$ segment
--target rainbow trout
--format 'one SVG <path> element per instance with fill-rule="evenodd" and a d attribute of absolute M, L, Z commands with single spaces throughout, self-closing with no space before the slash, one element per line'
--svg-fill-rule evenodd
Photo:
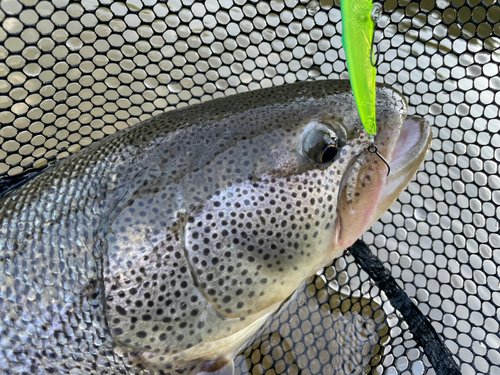
<path fill-rule="evenodd" d="M 359 117 L 348 81 L 327 80 L 294 84 L 248 92 L 164 113 L 110 136 L 65 159 L 0 199 L 0 372 L 7 374 L 166 374 L 231 373 L 233 357 L 304 280 L 339 257 L 398 197 L 425 158 L 431 139 L 430 124 L 419 118 L 406 119 L 407 105 L 401 94 L 385 85 L 377 86 L 377 149 L 390 164 L 391 175 L 379 157 L 367 151 L 369 143 Z"/>

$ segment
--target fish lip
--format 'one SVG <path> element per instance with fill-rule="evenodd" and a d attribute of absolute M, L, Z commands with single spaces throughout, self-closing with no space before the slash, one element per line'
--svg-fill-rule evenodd
<path fill-rule="evenodd" d="M 411 116 L 404 121 L 397 141 L 396 142 L 392 155 L 390 164 L 391 172 L 389 176 L 396 175 L 400 173 L 410 165 L 412 165 L 414 160 L 418 159 L 423 155 L 425 156 L 431 145 L 432 135 L 431 127 L 428 121 L 424 118 L 416 116 Z M 415 132 L 415 123 L 418 123 L 419 127 L 419 133 Z"/>

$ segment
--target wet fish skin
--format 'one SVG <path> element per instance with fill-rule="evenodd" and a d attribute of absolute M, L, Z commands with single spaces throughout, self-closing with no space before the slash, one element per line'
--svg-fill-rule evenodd
<path fill-rule="evenodd" d="M 341 253 L 335 243 L 336 203 L 344 172 L 366 149 L 367 141 L 357 114 L 348 81 L 316 81 L 247 93 L 169 112 L 114 134 L 63 160 L 43 174 L 0 200 L 0 371 L 15 374 L 139 373 L 148 369 L 174 373 L 173 368 L 196 371 L 197 363 L 223 356 L 236 347 L 209 344 L 235 334 L 243 345 L 247 327 L 260 324 L 301 282 Z M 329 125 L 343 140 L 341 155 L 329 165 L 319 165 L 304 157 L 299 144 L 306 125 L 315 121 Z M 402 95 L 385 86 L 378 88 L 378 118 L 381 122 L 379 150 L 389 159 L 407 109 Z"/>

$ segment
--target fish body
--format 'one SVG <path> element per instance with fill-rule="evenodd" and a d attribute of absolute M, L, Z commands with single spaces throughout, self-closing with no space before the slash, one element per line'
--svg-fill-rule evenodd
<path fill-rule="evenodd" d="M 429 125 L 421 119 L 406 119 L 407 107 L 403 96 L 385 85 L 377 87 L 378 149 L 395 170 L 388 176 L 380 159 L 367 151 L 369 143 L 358 114 L 348 81 L 324 81 L 298 83 L 250 92 L 168 112 L 110 136 L 61 161 L 21 187 L 0 198 L 0 371 L 9 374 L 213 373 L 230 370 L 231 359 L 303 281 L 338 257 L 389 207 L 418 169 L 431 142 Z"/>
<path fill-rule="evenodd" d="M 376 69 L 372 62 L 374 29 L 375 25 L 371 15 L 373 7 L 372 0 L 341 0 L 341 7 L 342 35 L 342 42 L 346 57 L 347 66 L 351 84 L 358 110 L 364 127 L 368 134 L 376 135 L 375 85 Z"/>

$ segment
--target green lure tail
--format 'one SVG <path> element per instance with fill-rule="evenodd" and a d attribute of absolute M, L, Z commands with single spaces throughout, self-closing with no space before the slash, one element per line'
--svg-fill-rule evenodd
<path fill-rule="evenodd" d="M 375 89 L 375 82 L 376 70 L 372 61 L 373 55 L 372 45 L 373 41 L 375 24 L 372 18 L 372 13 L 373 7 L 372 0 L 341 0 L 342 42 L 345 51 L 348 71 L 353 92 L 358 111 L 363 125 L 368 134 L 374 136 L 376 132 Z"/>

